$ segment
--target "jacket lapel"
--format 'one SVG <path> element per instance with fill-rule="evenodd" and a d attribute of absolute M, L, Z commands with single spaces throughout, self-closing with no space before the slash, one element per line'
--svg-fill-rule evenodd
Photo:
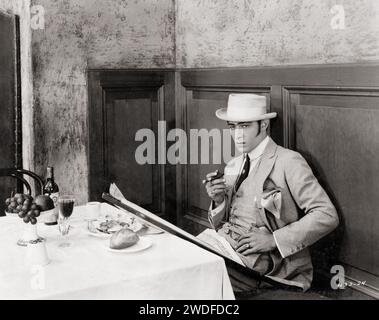
<path fill-rule="evenodd" d="M 263 190 L 263 186 L 265 181 L 269 175 L 274 165 L 277 158 L 276 152 L 277 148 L 277 144 L 270 138 L 269 137 L 269 141 L 261 158 L 260 164 L 255 177 L 255 182 L 257 189 L 257 191 L 262 192 Z"/>
<path fill-rule="evenodd" d="M 259 167 L 256 173 L 254 181 L 257 194 L 261 195 L 263 191 L 263 186 L 265 181 L 271 172 L 277 158 L 276 149 L 277 151 L 277 144 L 269 137 L 269 141 L 262 156 Z M 273 231 L 270 224 L 267 219 L 264 208 L 261 205 L 261 198 L 260 196 L 256 198 L 257 203 L 256 204 L 259 209 L 260 216 L 265 223 L 269 230 Z"/>

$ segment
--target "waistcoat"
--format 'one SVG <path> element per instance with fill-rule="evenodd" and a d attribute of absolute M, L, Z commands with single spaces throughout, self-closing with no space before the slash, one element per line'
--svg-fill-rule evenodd
<path fill-rule="evenodd" d="M 230 207 L 228 220 L 218 232 L 226 239 L 234 248 L 240 235 L 241 235 L 250 231 L 252 227 L 264 227 L 265 225 L 261 218 L 257 204 L 258 199 L 261 197 L 261 191 L 255 182 L 253 181 L 259 168 L 260 159 L 257 164 L 250 172 L 248 177 L 241 184 L 237 192 L 233 192 Z M 248 268 L 254 269 L 262 274 L 266 273 L 270 267 L 270 259 L 268 254 L 261 254 L 257 253 L 246 256 L 239 254 L 239 255 Z"/>
<path fill-rule="evenodd" d="M 260 190 L 258 190 L 257 186 L 254 182 L 257 170 L 259 169 L 260 161 L 258 161 L 257 165 L 251 170 L 247 178 L 241 184 L 237 192 L 233 192 L 230 207 L 228 220 L 223 227 L 224 231 L 235 241 L 240 235 L 249 231 L 251 227 L 261 227 L 265 225 L 260 216 L 257 204 L 257 199 L 260 199 Z"/>

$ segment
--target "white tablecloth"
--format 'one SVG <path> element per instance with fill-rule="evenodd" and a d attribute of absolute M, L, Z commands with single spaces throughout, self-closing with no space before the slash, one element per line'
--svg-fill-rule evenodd
<path fill-rule="evenodd" d="M 84 219 L 86 212 L 85 207 L 76 207 L 72 217 L 73 228 L 69 239 L 72 246 L 64 248 L 58 247 L 61 240 L 57 226 L 47 226 L 38 222 L 38 233 L 47 239 L 46 246 L 51 263 L 42 268 L 25 266 L 24 261 L 27 248 L 15 245 L 22 231 L 24 223 L 18 217 L 0 217 L 0 299 L 150 299 L 154 300 L 177 299 L 235 299 L 223 259 L 189 242 L 167 233 L 146 236 L 153 241 L 152 247 L 138 253 L 116 253 L 106 250 L 109 240 L 96 238 L 88 234 Z M 104 203 L 101 210 L 118 210 Z"/>

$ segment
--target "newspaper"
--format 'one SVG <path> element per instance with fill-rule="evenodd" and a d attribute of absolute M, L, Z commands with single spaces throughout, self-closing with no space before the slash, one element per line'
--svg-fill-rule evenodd
<path fill-rule="evenodd" d="M 163 233 L 163 230 L 153 224 L 141 219 L 134 214 L 129 211 L 126 212 L 129 214 L 134 218 L 141 224 L 147 227 L 148 230 L 143 229 L 139 234 L 139 235 L 158 234 Z M 115 183 L 111 183 L 109 189 L 109 194 L 113 196 L 114 198 L 118 199 L 122 202 L 129 205 L 133 203 L 127 201 L 125 197 L 121 191 L 117 186 Z M 115 206 L 119 209 L 121 208 L 119 207 Z M 124 211 L 126 211 L 125 208 Z"/>
<path fill-rule="evenodd" d="M 245 267 L 245 265 L 241 259 L 226 239 L 220 236 L 215 230 L 211 229 L 206 229 L 196 237 L 195 237 L 174 225 L 173 225 L 166 221 L 153 214 L 131 202 L 127 200 L 115 183 L 111 183 L 109 190 L 110 195 L 120 200 L 121 202 L 151 218 L 154 221 L 158 222 L 163 225 L 168 227 L 176 233 L 182 235 L 187 239 L 191 239 L 196 242 L 202 242 L 209 246 L 213 249 L 218 252 L 223 256 L 240 264 Z M 152 227 L 151 223 L 148 224 Z"/>
<path fill-rule="evenodd" d="M 111 183 L 110 186 L 109 190 L 109 194 L 116 198 L 121 200 L 122 199 L 126 199 L 125 197 L 115 183 Z"/>
<path fill-rule="evenodd" d="M 234 249 L 232 247 L 228 241 L 217 233 L 214 229 L 206 229 L 196 237 L 209 245 L 214 249 L 224 256 L 244 266 L 246 266 L 245 265 Z"/>

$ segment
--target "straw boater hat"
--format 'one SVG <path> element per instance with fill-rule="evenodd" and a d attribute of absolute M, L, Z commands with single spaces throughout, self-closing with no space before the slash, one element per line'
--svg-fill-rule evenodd
<path fill-rule="evenodd" d="M 267 108 L 266 97 L 264 96 L 253 94 L 230 94 L 228 100 L 227 108 L 221 108 L 216 111 L 216 116 L 221 119 L 226 121 L 243 122 L 255 121 L 274 118 L 277 116 L 277 112 L 267 113 Z"/>

